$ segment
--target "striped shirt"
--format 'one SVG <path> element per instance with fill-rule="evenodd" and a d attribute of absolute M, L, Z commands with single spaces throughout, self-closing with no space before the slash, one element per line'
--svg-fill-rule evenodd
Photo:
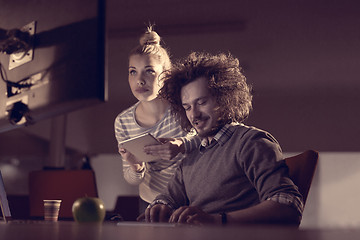
<path fill-rule="evenodd" d="M 116 139 L 119 142 L 132 138 L 145 133 L 150 133 L 157 138 L 180 138 L 183 140 L 185 148 L 185 152 L 188 152 L 197 147 L 200 141 L 197 137 L 193 138 L 189 137 L 185 131 L 183 131 L 178 121 L 176 121 L 171 113 L 170 108 L 166 111 L 164 117 L 155 125 L 149 128 L 142 127 L 136 122 L 135 113 L 136 107 L 138 106 L 139 102 L 117 115 L 114 125 Z M 125 180 L 132 185 L 139 185 L 139 194 L 142 199 L 147 202 L 151 202 L 157 195 L 163 191 L 183 158 L 184 154 L 179 153 L 177 156 L 170 160 L 164 160 L 147 163 L 145 165 L 145 171 L 139 173 L 133 170 L 127 161 L 123 159 L 123 172 Z"/>

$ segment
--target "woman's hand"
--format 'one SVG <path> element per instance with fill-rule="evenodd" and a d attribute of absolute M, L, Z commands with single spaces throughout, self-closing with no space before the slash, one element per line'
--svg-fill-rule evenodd
<path fill-rule="evenodd" d="M 183 141 L 179 139 L 169 138 L 159 138 L 158 140 L 163 144 L 157 145 L 149 145 L 144 147 L 145 154 L 146 153 L 152 155 L 157 156 L 161 159 L 168 160 L 170 160 L 180 153 L 184 153 L 184 145 Z"/>
<path fill-rule="evenodd" d="M 129 163 L 131 168 L 135 171 L 137 172 L 141 172 L 143 170 L 144 166 L 143 162 L 140 161 L 136 159 L 136 157 L 125 149 L 119 146 L 119 148 L 118 150 L 123 159 Z"/>

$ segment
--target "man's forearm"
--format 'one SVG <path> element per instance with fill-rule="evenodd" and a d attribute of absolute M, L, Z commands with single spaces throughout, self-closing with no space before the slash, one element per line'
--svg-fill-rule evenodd
<path fill-rule="evenodd" d="M 269 200 L 268 200 L 249 208 L 235 211 L 227 213 L 227 223 L 230 224 L 277 224 L 296 225 L 300 224 L 301 217 L 296 209 L 287 205 L 279 203 Z"/>

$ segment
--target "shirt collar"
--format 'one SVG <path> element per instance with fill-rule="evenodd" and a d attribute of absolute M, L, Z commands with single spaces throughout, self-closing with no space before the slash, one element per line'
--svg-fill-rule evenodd
<path fill-rule="evenodd" d="M 216 144 L 215 143 L 215 142 L 219 143 L 221 146 L 226 143 L 227 139 L 228 141 L 229 139 L 235 130 L 236 129 L 231 126 L 239 125 L 243 125 L 240 123 L 228 123 L 230 124 L 225 124 L 216 134 L 213 139 L 211 143 L 209 143 L 208 138 L 204 138 L 201 140 L 201 144 L 200 148 L 205 147 Z"/>

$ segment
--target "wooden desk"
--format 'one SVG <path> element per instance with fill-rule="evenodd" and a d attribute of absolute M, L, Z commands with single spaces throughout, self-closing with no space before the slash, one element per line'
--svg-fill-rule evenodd
<path fill-rule="evenodd" d="M 169 226 L 149 224 L 150 225 L 126 223 L 118 225 L 111 223 L 105 223 L 100 225 L 92 224 L 79 224 L 74 222 L 60 221 L 55 223 L 6 223 L 0 224 L 0 239 L 12 240 L 13 239 L 20 240 L 24 239 L 45 240 L 63 240 L 83 239 L 90 240 L 110 240 L 114 239 L 119 240 L 211 240 L 237 240 L 241 239 L 248 240 L 308 240 L 348 240 L 359 239 L 360 235 L 360 229 L 350 230 L 300 230 L 292 228 L 270 227 L 259 226 L 223 227 L 202 227 L 180 226 Z"/>

